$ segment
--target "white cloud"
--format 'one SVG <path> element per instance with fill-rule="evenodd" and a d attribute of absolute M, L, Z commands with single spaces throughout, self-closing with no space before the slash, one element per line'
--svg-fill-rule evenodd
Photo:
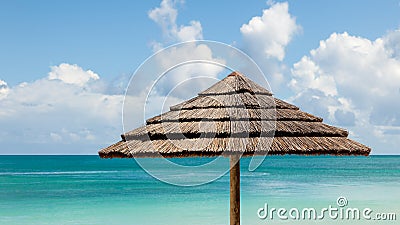
<path fill-rule="evenodd" d="M 182 65 L 173 69 L 160 78 L 156 76 L 157 82 L 153 90 L 156 97 L 169 95 L 169 97 L 185 99 L 192 96 L 205 89 L 209 86 L 214 83 L 217 76 L 224 68 L 207 63 L 194 63 Z M 162 0 L 160 6 L 148 12 L 148 16 L 162 28 L 163 34 L 167 39 L 165 43 L 174 42 L 180 42 L 198 40 L 203 38 L 202 31 L 202 27 L 200 21 L 190 21 L 188 26 L 178 25 L 176 21 L 178 15 L 177 4 L 183 4 L 183 1 Z M 180 63 L 195 60 L 207 60 L 224 64 L 224 60 L 215 58 L 211 49 L 206 44 L 198 43 L 185 43 L 187 44 L 172 47 L 157 53 L 154 68 L 153 73 L 160 75 Z M 153 50 L 158 51 L 163 48 L 163 43 L 152 42 Z M 197 77 L 204 76 L 209 77 L 202 79 Z"/>
<path fill-rule="evenodd" d="M 178 26 L 176 22 L 177 17 L 178 13 L 176 6 L 177 1 L 169 0 L 163 0 L 160 4 L 160 6 L 148 12 L 148 16 L 162 28 L 163 34 L 168 40 L 173 42 L 178 41 L 178 42 L 195 40 L 203 38 L 202 33 L 202 27 L 200 21 L 190 21 L 190 25 L 182 25 Z M 159 47 L 159 43 L 155 43 L 154 47 Z"/>
<path fill-rule="evenodd" d="M 9 91 L 9 90 L 8 86 L 6 82 L 2 80 L 0 80 L 0 100 L 4 98 L 8 95 Z"/>
<path fill-rule="evenodd" d="M 188 41 L 201 39 L 203 38 L 202 33 L 202 27 L 200 22 L 198 21 L 190 21 L 190 25 L 188 26 L 180 26 L 177 31 L 177 34 L 178 40 L 183 41 Z"/>
<path fill-rule="evenodd" d="M 260 67 L 266 76 L 270 84 L 273 89 L 281 89 L 282 84 L 286 83 L 286 78 L 283 74 L 287 73 L 287 68 L 282 62 L 285 56 L 285 51 L 286 47 L 291 41 L 295 35 L 301 31 L 301 26 L 296 23 L 296 18 L 289 13 L 289 5 L 287 2 L 277 3 L 269 1 L 267 5 L 271 6 L 267 9 L 263 10 L 262 16 L 254 16 L 247 24 L 243 24 L 240 29 L 243 39 L 243 49 Z"/>
<path fill-rule="evenodd" d="M 96 82 L 90 82 L 91 78 L 85 82 L 71 84 L 61 79 L 54 79 L 47 77 L 30 82 L 25 82 L 9 88 L 3 80 L 0 84 L 1 90 L 8 90 L 6 94 L 0 100 L 0 143 L 4 146 L 13 146 L 0 149 L 0 154 L 13 152 L 13 154 L 70 154 L 95 154 L 100 148 L 105 147 L 119 140 L 119 134 L 123 132 L 122 117 L 122 111 L 124 96 L 119 88 L 115 87 L 112 83 L 108 84 L 102 81 L 99 75 Z M 146 98 L 146 93 L 140 93 L 128 97 L 131 108 L 124 108 L 125 115 L 129 115 L 129 119 L 125 125 L 129 125 L 128 129 L 139 127 L 145 118 L 161 113 L 161 107 L 166 100 L 166 106 L 178 103 L 179 99 L 172 97 L 166 98 L 164 94 L 157 92 L 150 96 L 146 105 L 146 115 L 143 115 L 143 110 L 138 110 L 137 105 L 143 105 Z M 66 76 L 74 77 L 76 81 L 81 81 L 89 75 L 79 70 L 71 70 Z M 211 54 L 203 47 L 194 45 L 193 49 L 197 56 Z M 116 79 L 117 86 L 125 88 L 127 84 L 125 79 Z M 174 54 L 182 55 L 185 48 L 179 48 Z M 169 66 L 167 60 L 159 65 Z M 62 67 L 58 65 L 50 68 L 58 68 Z M 75 68 L 81 68 L 76 65 L 71 66 Z M 64 64 L 68 68 L 72 65 Z"/>
<path fill-rule="evenodd" d="M 93 77 L 100 79 L 98 75 L 94 76 L 88 76 L 96 73 L 81 70 L 79 66 L 75 65 L 61 64 L 62 65 L 52 67 L 52 72 L 56 71 L 60 79 L 54 79 L 50 76 L 29 83 L 25 82 L 13 87 L 7 87 L 7 95 L 0 99 L 0 132 L 2 135 L 1 142 L 13 143 L 19 145 L 39 143 L 50 145 L 51 143 L 66 144 L 79 144 L 75 146 L 86 146 L 90 144 L 103 147 L 119 138 L 114 134 L 122 132 L 121 118 L 121 114 L 123 95 L 117 94 L 109 94 L 106 87 L 104 92 L 99 92 L 100 89 L 90 87 L 98 84 L 88 82 Z M 50 152 L 50 150 L 36 149 L 42 153 L 58 153 L 58 149 L 50 149 L 55 152 Z M 98 150 L 97 148 L 85 153 L 94 153 Z M 3 148 L 2 151 L 8 151 L 16 149 Z M 75 153 L 81 153 L 79 149 Z M 18 153 L 24 153 L 24 149 Z M 6 82 L 2 82 L 2 87 Z M 72 77 L 72 80 L 66 77 Z"/>
<path fill-rule="evenodd" d="M 252 54 L 260 54 L 264 57 L 271 58 L 275 58 L 281 61 L 284 59 L 285 53 L 285 48 L 289 43 L 295 34 L 301 29 L 299 25 L 296 24 L 296 20 L 289 12 L 289 6 L 287 2 L 281 3 L 270 3 L 271 7 L 268 9 L 263 10 L 263 15 L 253 17 L 247 24 L 243 24 L 240 30 L 243 36 L 245 43 Z"/>
<path fill-rule="evenodd" d="M 381 138 L 383 142 L 394 142 L 383 139 L 388 135 L 379 135 L 393 130 L 397 131 L 400 126 L 400 62 L 399 51 L 400 29 L 389 33 L 381 38 L 372 41 L 362 37 L 353 36 L 346 33 L 334 33 L 327 39 L 321 41 L 319 47 L 310 51 L 310 55 L 304 57 L 292 67 L 292 79 L 289 85 L 297 94 L 291 99 L 313 113 L 318 112 L 322 115 L 327 114 L 330 122 L 350 126 L 355 125 L 354 130 L 365 137 L 373 136 Z M 395 139 L 400 140 L 400 136 Z"/>
<path fill-rule="evenodd" d="M 398 61 L 400 58 L 400 33 L 397 29 L 397 31 L 392 31 L 387 34 L 383 39 L 385 46 L 385 48 L 392 57 L 397 59 Z"/>
<path fill-rule="evenodd" d="M 51 70 L 48 75 L 49 80 L 60 80 L 68 84 L 74 84 L 79 86 L 83 86 L 84 85 L 88 82 L 92 80 L 97 80 L 99 79 L 99 75 L 90 70 L 83 70 L 82 68 L 75 64 L 73 65 L 65 63 L 60 64 L 60 65 L 51 67 Z"/>
<path fill-rule="evenodd" d="M 62 137 L 58 134 L 53 132 L 50 132 L 50 136 L 53 141 L 58 142 L 62 141 Z"/>
<path fill-rule="evenodd" d="M 174 68 L 163 76 L 159 80 L 155 88 L 162 95 L 172 94 L 175 97 L 186 99 L 209 87 L 212 84 L 216 82 L 217 75 L 225 69 L 223 67 L 204 62 L 199 62 L 193 63 L 184 64 Z M 177 65 L 177 62 L 188 62 L 194 60 L 201 60 L 220 63 L 224 65 L 225 61 L 222 59 L 215 58 L 211 49 L 206 44 L 186 43 L 185 45 L 170 48 L 159 53 L 156 57 L 157 64 L 160 71 L 164 72 Z M 201 79 L 197 77 L 208 77 Z"/>
<path fill-rule="evenodd" d="M 337 95 L 336 85 L 333 77 L 324 73 L 309 57 L 305 56 L 299 62 L 294 64 L 292 72 L 294 78 L 293 78 L 289 84 L 293 89 L 298 92 L 304 89 L 305 87 L 318 90 L 324 93 L 324 94 L 333 96 Z M 301 79 L 295 79 L 299 77 Z"/>

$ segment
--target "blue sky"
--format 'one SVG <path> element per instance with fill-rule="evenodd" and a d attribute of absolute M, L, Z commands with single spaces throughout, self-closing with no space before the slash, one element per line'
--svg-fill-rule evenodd
<path fill-rule="evenodd" d="M 269 1 L 164 1 L 164 5 L 159 1 L 0 1 L 0 146 L 0 154 L 95 154 L 98 149 L 118 140 L 122 127 L 121 121 L 122 95 L 129 77 L 145 59 L 153 54 L 156 46 L 165 46 L 194 38 L 219 41 L 235 46 L 251 56 L 260 66 L 267 75 L 276 96 L 299 105 L 304 110 L 324 117 L 326 122 L 350 130 L 351 137 L 372 147 L 375 154 L 397 154 L 400 141 L 400 103 L 400 5 L 400 1 L 394 1 Z M 193 32 L 184 37 L 179 32 L 183 26 Z M 158 8 L 162 11 L 162 17 L 149 15 Z M 177 18 L 166 22 L 165 17 L 174 14 Z M 249 22 L 258 18 L 259 28 Z M 275 32 L 269 32 L 274 25 L 279 29 Z M 277 49 L 269 48 L 276 43 Z"/>

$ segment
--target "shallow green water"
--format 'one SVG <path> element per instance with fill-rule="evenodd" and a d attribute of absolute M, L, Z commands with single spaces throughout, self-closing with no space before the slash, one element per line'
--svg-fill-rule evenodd
<path fill-rule="evenodd" d="M 193 187 L 180 187 L 161 182 L 149 175 L 131 159 L 101 159 L 96 156 L 0 156 L 0 224 L 157 224 L 229 224 L 229 175 L 224 176 L 211 183 Z M 371 208 L 376 212 L 397 213 L 397 221 L 378 221 L 382 224 L 398 224 L 400 217 L 400 156 L 343 157 L 320 156 L 316 157 L 291 156 L 269 156 L 255 172 L 247 171 L 249 158 L 242 159 L 241 194 L 242 224 L 376 224 L 377 220 L 337 220 L 325 219 L 320 221 L 262 220 L 257 216 L 257 210 L 267 203 L 270 207 L 301 208 L 309 207 L 322 208 L 330 205 L 337 206 L 336 200 L 340 195 L 347 198 L 349 207 Z M 190 158 L 188 159 L 174 159 L 175 162 L 188 165 L 198 165 L 211 160 Z M 179 174 L 184 179 L 211 175 L 209 174 L 191 174 L 187 176 Z M 226 160 L 219 165 L 225 168 L 230 163 Z M 151 159 L 151 163 L 157 166 L 157 159 Z M 164 172 L 173 176 L 174 170 Z"/>

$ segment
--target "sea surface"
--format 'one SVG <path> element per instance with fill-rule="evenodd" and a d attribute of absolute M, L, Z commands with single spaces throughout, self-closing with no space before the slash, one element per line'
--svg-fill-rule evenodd
<path fill-rule="evenodd" d="M 103 224 L 107 225 L 118 224 L 152 225 L 185 224 L 183 225 L 229 224 L 229 173 L 209 183 L 192 187 L 178 186 L 162 182 L 148 174 L 132 159 L 101 159 L 97 156 L 0 156 L 0 224 L 8 225 L 19 224 Z M 272 224 L 400 224 L 400 156 L 339 157 L 327 156 L 268 156 L 260 166 L 252 173 L 248 169 L 250 158 L 242 158 L 241 163 L 241 216 L 243 225 Z M 374 211 L 370 214 L 372 219 L 333 219 L 328 217 L 318 220 L 307 220 L 279 219 L 276 213 L 273 218 L 260 219 L 258 214 L 259 208 L 264 208 L 267 203 L 269 208 L 301 209 L 313 207 L 318 210 L 330 206 L 345 209 L 349 207 L 362 209 L 369 208 Z M 148 163 L 168 176 L 174 176 L 185 181 L 196 178 L 213 177 L 213 171 L 182 173 L 178 173 L 172 168 L 165 169 L 159 166 L 159 159 L 148 159 Z M 210 158 L 173 159 L 174 163 L 187 166 L 197 166 L 210 162 Z M 396 214 L 396 220 L 376 220 L 376 213 Z M 223 159 L 218 166 L 229 169 L 229 159 Z M 341 207 L 336 203 L 339 197 L 348 204 Z"/>

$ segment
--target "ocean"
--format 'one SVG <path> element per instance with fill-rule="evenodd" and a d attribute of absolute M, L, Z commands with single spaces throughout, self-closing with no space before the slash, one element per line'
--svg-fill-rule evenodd
<path fill-rule="evenodd" d="M 229 173 L 209 183 L 191 187 L 176 186 L 159 181 L 148 174 L 132 159 L 101 159 L 97 156 L 0 156 L 0 224 L 8 225 L 19 224 L 103 224 L 107 225 L 118 224 L 151 225 L 186 224 L 190 225 L 219 224 L 229 224 Z M 242 225 L 274 224 L 400 224 L 400 156 L 339 157 L 329 156 L 267 156 L 262 165 L 252 172 L 248 170 L 250 158 L 242 158 L 241 163 L 241 221 Z M 296 218 L 296 211 L 291 210 L 293 218 L 288 212 L 295 207 L 300 213 L 305 208 L 315 208 L 317 213 L 330 206 L 340 209 L 357 208 L 361 212 L 367 208 L 372 210 L 369 218 L 363 217 L 359 219 L 335 218 L 326 213 L 322 219 L 308 219 Z M 188 174 L 176 173 L 172 167 L 162 171 L 166 174 L 183 180 L 198 177 L 209 176 L 212 171 Z M 209 162 L 210 158 L 173 159 L 173 162 L 183 165 L 199 165 Z M 284 208 L 288 211 L 280 218 L 277 213 L 264 214 L 272 208 Z M 225 168 L 229 166 L 229 159 L 223 159 L 218 166 Z M 158 166 L 160 159 L 148 159 L 148 163 Z M 345 201 L 346 205 L 339 205 L 338 198 Z"/>

